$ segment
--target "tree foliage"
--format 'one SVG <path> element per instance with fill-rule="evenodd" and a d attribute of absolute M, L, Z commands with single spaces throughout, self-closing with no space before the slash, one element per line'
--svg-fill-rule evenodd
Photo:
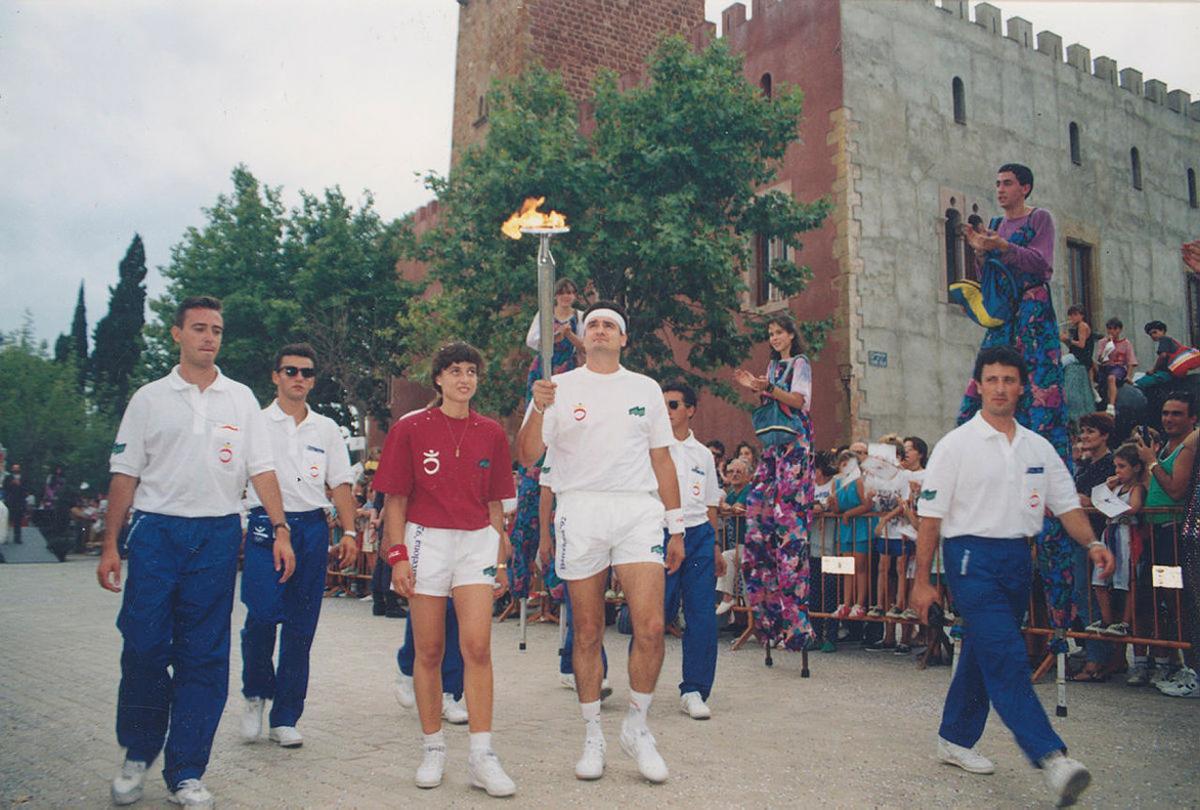
<path fill-rule="evenodd" d="M 232 172 L 233 190 L 204 211 L 207 221 L 203 227 L 189 229 L 181 242 L 172 248 L 170 265 L 162 270 L 168 282 L 168 294 L 151 304 L 158 321 L 151 327 L 150 361 L 165 373 L 177 356 L 168 333 L 176 305 L 188 295 L 215 295 L 223 300 L 225 332 L 218 364 L 227 375 L 252 387 L 263 402 L 275 396 L 269 375 L 276 350 L 288 342 L 309 341 L 317 349 L 321 378 L 309 401 L 315 408 L 348 425 L 368 415 L 387 420 L 388 379 L 403 346 L 395 318 L 403 312 L 414 288 L 396 277 L 398 223 L 385 223 L 374 209 L 369 192 L 355 209 L 336 186 L 317 195 L 300 192 L 300 205 L 286 212 L 279 188 L 263 185 L 241 164 Z"/>
<path fill-rule="evenodd" d="M 144 246 L 139 234 L 135 234 L 118 268 L 118 283 L 109 287 L 109 312 L 96 324 L 93 349 L 89 364 L 95 398 L 100 408 L 110 414 L 119 415 L 127 404 L 144 346 L 145 305 L 146 293 L 144 282 L 147 272 Z"/>
<path fill-rule="evenodd" d="M 529 353 L 521 348 L 523 334 L 536 310 L 536 242 L 528 238 L 514 242 L 501 237 L 498 225 L 527 197 L 546 196 L 546 206 L 567 214 L 572 233 L 553 239 L 559 274 L 593 283 L 600 296 L 617 300 L 628 310 L 632 340 L 624 362 L 656 376 L 678 376 L 728 397 L 732 393 L 710 375 L 715 369 L 740 363 L 752 349 L 754 321 L 738 311 L 754 234 L 780 239 L 797 251 L 800 233 L 819 226 L 830 206 L 824 200 L 802 204 L 785 193 L 759 190 L 770 183 L 787 147 L 796 140 L 803 95 L 796 88 L 778 87 L 770 99 L 744 80 L 741 61 L 719 40 L 697 53 L 681 38 L 665 39 L 650 61 L 647 83 L 622 92 L 613 74 L 602 74 L 595 85 L 594 130 L 588 137 L 580 131 L 578 111 L 558 76 L 537 66 L 491 92 L 487 141 L 465 153 L 449 178 L 427 177 L 441 204 L 439 225 L 422 235 L 406 232 L 405 255 L 427 262 L 441 293 L 412 308 L 402 327 L 413 336 L 404 365 L 416 368 L 437 342 L 452 336 L 468 339 L 488 351 L 489 381 L 483 392 L 486 407 L 510 413 L 520 401 Z M 802 291 L 811 273 L 789 261 L 771 266 L 770 281 L 788 295 Z M 822 325 L 809 323 L 805 328 L 819 346 Z"/>

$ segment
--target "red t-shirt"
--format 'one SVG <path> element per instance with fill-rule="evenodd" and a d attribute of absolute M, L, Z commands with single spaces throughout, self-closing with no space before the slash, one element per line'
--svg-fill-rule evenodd
<path fill-rule="evenodd" d="M 449 418 L 437 407 L 404 416 L 389 431 L 374 479 L 374 489 L 380 492 L 408 497 L 406 520 L 426 527 L 474 531 L 489 526 L 488 502 L 515 497 L 509 445 L 505 433 L 497 422 L 471 411 L 466 419 Z"/>

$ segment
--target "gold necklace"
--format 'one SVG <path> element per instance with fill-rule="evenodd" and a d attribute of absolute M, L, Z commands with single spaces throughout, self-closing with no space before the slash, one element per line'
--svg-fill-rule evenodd
<path fill-rule="evenodd" d="M 460 457 L 460 447 L 470 427 L 470 410 L 466 418 L 467 423 L 462 434 L 455 444 L 455 458 Z M 448 432 L 453 442 L 455 440 L 449 418 L 439 406 L 439 413 L 441 413 L 446 424 Z"/>

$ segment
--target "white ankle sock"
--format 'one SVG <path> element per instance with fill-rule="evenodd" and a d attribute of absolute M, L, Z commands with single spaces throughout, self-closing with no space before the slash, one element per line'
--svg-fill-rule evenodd
<path fill-rule="evenodd" d="M 646 726 L 647 714 L 653 698 L 652 693 L 641 693 L 631 689 L 629 708 L 626 719 L 626 723 L 635 728 L 641 728 Z"/>
<path fill-rule="evenodd" d="M 491 732 L 471 732 L 469 735 L 469 749 L 472 754 L 485 752 L 491 749 Z"/>
<path fill-rule="evenodd" d="M 431 734 L 423 734 L 423 743 L 426 748 L 445 748 L 444 734 L 442 730 L 440 730 Z"/>
<path fill-rule="evenodd" d="M 586 703 L 580 703 L 580 709 L 586 728 L 586 734 L 588 737 L 597 736 L 603 736 L 600 719 L 601 705 L 601 701 L 598 700 Z"/>

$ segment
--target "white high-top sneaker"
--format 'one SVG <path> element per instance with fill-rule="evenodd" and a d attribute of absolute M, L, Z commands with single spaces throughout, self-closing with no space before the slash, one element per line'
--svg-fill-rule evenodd
<path fill-rule="evenodd" d="M 266 700 L 259 697 L 247 697 L 244 702 L 244 707 L 240 722 L 240 732 L 244 741 L 252 742 L 258 739 L 262 730 L 262 717 Z"/>
<path fill-rule="evenodd" d="M 140 800 L 143 794 L 144 779 L 149 763 L 126 759 L 123 763 L 120 771 L 111 783 L 111 797 L 114 804 L 120 806 L 130 805 Z"/>
<path fill-rule="evenodd" d="M 425 745 L 423 749 L 423 759 L 417 770 L 415 780 L 416 785 L 421 788 L 433 788 L 439 786 L 442 780 L 447 756 L 445 745 Z"/>
<path fill-rule="evenodd" d="M 470 753 L 468 760 L 468 772 L 470 784 L 474 787 L 484 789 L 491 797 L 505 797 L 513 795 L 516 790 L 515 783 L 505 772 L 495 752 L 490 750 Z"/>
<path fill-rule="evenodd" d="M 606 742 L 602 734 L 590 734 L 586 735 L 582 754 L 575 766 L 575 776 L 581 780 L 595 780 L 602 777 L 605 767 Z"/>
<path fill-rule="evenodd" d="M 171 803 L 198 810 L 211 810 L 214 806 L 214 796 L 207 790 L 199 779 L 187 779 L 180 782 L 173 791 L 169 794 L 168 798 Z"/>

